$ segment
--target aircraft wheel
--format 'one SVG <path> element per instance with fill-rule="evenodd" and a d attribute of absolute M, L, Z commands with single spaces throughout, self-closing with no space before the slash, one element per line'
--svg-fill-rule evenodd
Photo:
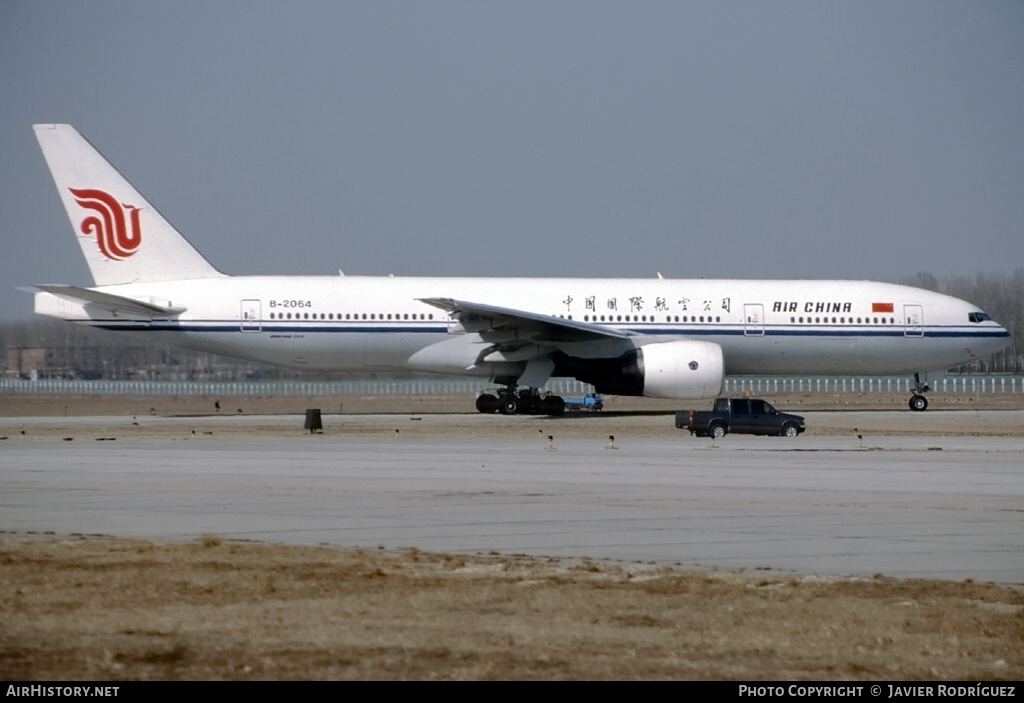
<path fill-rule="evenodd" d="M 495 396 L 488 394 L 481 394 L 476 400 L 476 409 L 481 413 L 490 414 L 496 412 L 499 406 L 498 400 Z"/>
<path fill-rule="evenodd" d="M 709 430 L 708 435 L 715 439 L 718 439 L 725 436 L 726 432 L 725 428 L 722 424 L 716 423 Z"/>
<path fill-rule="evenodd" d="M 548 396 L 542 400 L 542 406 L 541 410 L 544 414 L 552 416 L 562 416 L 565 412 L 565 404 L 563 399 L 558 396 Z"/>
<path fill-rule="evenodd" d="M 541 413 L 541 399 L 535 395 L 523 401 L 523 413 L 531 415 L 536 415 Z"/>
<path fill-rule="evenodd" d="M 924 411 L 928 406 L 928 402 L 925 396 L 919 395 L 914 395 L 909 402 L 909 406 L 912 411 Z"/>
<path fill-rule="evenodd" d="M 499 408 L 499 412 L 504 415 L 513 415 L 517 414 L 519 405 L 517 400 L 512 397 L 507 397 L 500 400 Z"/>

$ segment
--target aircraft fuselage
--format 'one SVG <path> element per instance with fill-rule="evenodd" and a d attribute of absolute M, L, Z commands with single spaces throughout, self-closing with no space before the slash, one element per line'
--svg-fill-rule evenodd
<path fill-rule="evenodd" d="M 991 320 L 971 321 L 977 307 L 949 296 L 899 285 L 864 281 L 515 278 L 449 278 L 326 276 L 244 276 L 108 286 L 96 289 L 138 300 L 153 300 L 185 311 L 167 319 L 142 320 L 103 311 L 89 313 L 89 305 L 44 294 L 37 297 L 37 312 L 224 355 L 293 368 L 362 371 L 419 371 L 487 376 L 501 373 L 502 362 L 469 368 L 456 358 L 452 369 L 415 361 L 416 352 L 448 339 L 454 331 L 447 313 L 420 300 L 440 296 L 463 298 L 624 331 L 647 343 L 652 341 L 701 340 L 721 345 L 728 374 L 895 374 L 945 368 L 987 356 L 1005 345 L 1009 333 Z"/>

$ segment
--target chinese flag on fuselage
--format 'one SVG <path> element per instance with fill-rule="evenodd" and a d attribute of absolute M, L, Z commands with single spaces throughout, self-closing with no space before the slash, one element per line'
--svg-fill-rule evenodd
<path fill-rule="evenodd" d="M 876 303 L 878 302 L 872 304 L 872 313 L 894 313 L 894 303 Z"/>

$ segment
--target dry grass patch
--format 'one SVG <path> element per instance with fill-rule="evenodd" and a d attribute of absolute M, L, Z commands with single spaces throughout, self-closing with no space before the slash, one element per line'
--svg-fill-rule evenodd
<path fill-rule="evenodd" d="M 494 555 L 462 555 L 293 547 L 234 542 L 209 535 L 193 543 L 171 544 L 97 538 L 0 541 L 0 679 L 643 679 L 666 678 L 739 679 L 1020 679 L 1024 673 L 1024 596 L 1020 590 L 999 585 L 920 580 L 822 578 L 689 570 L 586 560 L 563 560 Z"/>

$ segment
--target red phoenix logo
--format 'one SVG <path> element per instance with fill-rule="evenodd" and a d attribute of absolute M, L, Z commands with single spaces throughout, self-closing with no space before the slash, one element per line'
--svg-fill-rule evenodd
<path fill-rule="evenodd" d="M 106 192 L 93 189 L 79 189 L 69 188 L 79 205 L 98 214 L 85 217 L 81 222 L 80 229 L 85 236 L 95 236 L 99 247 L 104 256 L 111 260 L 122 261 L 136 253 L 141 245 L 140 209 L 131 205 L 118 203 L 116 199 Z M 125 219 L 130 219 L 130 232 Z M 130 215 L 126 218 L 126 209 Z"/>

